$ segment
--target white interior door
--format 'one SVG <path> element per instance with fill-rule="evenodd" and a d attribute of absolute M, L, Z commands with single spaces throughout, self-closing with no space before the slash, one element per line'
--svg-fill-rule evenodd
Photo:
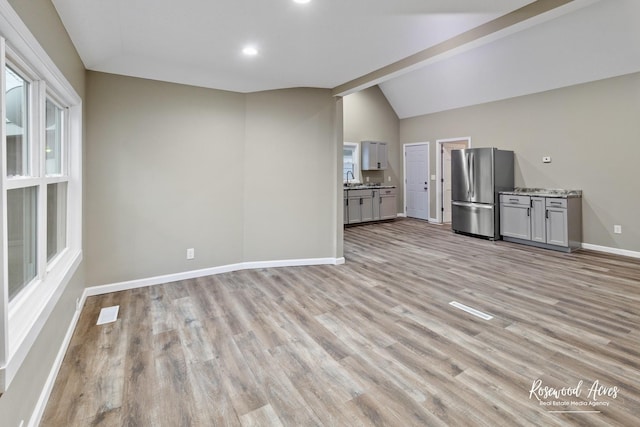
<path fill-rule="evenodd" d="M 451 148 L 445 143 L 445 148 L 443 152 L 443 158 L 442 163 L 443 169 L 443 222 L 447 223 L 451 222 L 451 176 Z"/>
<path fill-rule="evenodd" d="M 467 148 L 467 143 L 454 142 L 443 144 L 442 159 L 442 203 L 443 223 L 451 223 L 451 203 L 452 199 L 451 192 L 451 151 L 455 149 L 462 149 Z"/>
<path fill-rule="evenodd" d="M 429 160 L 428 144 L 405 145 L 405 171 L 406 193 L 406 216 L 427 220 L 429 217 L 429 191 L 428 187 L 429 179 Z"/>

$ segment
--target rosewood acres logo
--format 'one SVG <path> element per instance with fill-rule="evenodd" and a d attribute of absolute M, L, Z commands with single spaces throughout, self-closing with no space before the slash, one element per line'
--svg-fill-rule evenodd
<path fill-rule="evenodd" d="M 560 388 L 544 385 L 541 379 L 535 379 L 532 384 L 529 394 L 529 400 L 537 400 L 540 406 L 549 408 L 548 412 L 561 413 L 584 412 L 600 413 L 600 408 L 607 407 L 618 397 L 620 390 L 617 386 L 610 386 L 602 383 L 598 380 L 588 383 L 582 380 L 578 381 L 575 386 L 569 386 Z"/>

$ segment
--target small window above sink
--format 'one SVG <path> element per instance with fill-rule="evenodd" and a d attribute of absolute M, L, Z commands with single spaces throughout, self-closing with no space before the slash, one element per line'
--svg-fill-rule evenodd
<path fill-rule="evenodd" d="M 359 143 L 344 142 L 343 149 L 343 183 L 346 185 L 359 184 L 361 180 L 360 176 L 359 147 Z"/>

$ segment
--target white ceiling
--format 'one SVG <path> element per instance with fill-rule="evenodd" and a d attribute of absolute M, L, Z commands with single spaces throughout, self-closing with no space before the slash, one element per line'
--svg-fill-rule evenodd
<path fill-rule="evenodd" d="M 529 94 L 640 71 L 640 0 L 603 0 L 595 2 L 585 2 L 586 6 L 452 57 L 431 64 L 380 84 L 381 89 L 400 118 L 405 118 Z"/>
<path fill-rule="evenodd" d="M 333 88 L 393 63 L 532 2 L 524 0 L 313 0 L 304 6 L 285 0 L 52 0 L 86 67 L 92 70 L 232 91 L 247 92 L 292 87 Z M 639 31 L 632 21 L 640 15 L 639 0 L 574 0 L 588 5 L 553 19 L 540 19 L 526 29 L 505 32 L 503 37 L 413 70 L 379 84 L 400 118 L 499 99 L 640 70 Z M 256 57 L 244 57 L 240 51 L 249 43 L 260 50 Z"/>

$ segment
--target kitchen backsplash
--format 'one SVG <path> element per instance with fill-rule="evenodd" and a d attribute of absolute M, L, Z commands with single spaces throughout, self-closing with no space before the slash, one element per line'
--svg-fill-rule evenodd
<path fill-rule="evenodd" d="M 369 179 L 368 183 L 385 183 L 385 171 L 361 171 L 362 177 L 362 181 L 363 183 L 367 183 L 367 176 Z"/>

